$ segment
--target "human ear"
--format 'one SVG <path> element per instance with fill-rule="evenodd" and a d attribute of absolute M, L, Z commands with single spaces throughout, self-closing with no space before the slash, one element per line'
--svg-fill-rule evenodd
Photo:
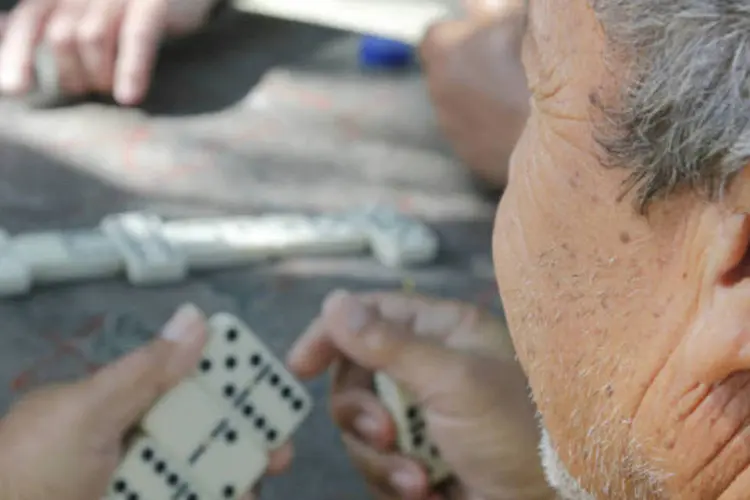
<path fill-rule="evenodd" d="M 689 259 L 691 263 L 698 266 L 701 277 L 696 307 L 696 314 L 685 339 L 685 362 L 699 382 L 709 385 L 720 382 L 735 372 L 750 370 L 750 213 L 736 212 L 728 207 L 713 207 L 705 213 L 698 232 L 698 244 L 704 250 L 698 259 Z"/>

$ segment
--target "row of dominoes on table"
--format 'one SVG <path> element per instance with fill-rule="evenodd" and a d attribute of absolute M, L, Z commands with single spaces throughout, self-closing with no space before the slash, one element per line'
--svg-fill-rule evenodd
<path fill-rule="evenodd" d="M 239 498 L 256 484 L 267 468 L 270 453 L 290 440 L 314 407 L 311 395 L 252 330 L 237 318 L 224 312 L 209 318 L 210 336 L 201 360 L 193 375 L 165 394 L 142 419 L 128 444 L 120 465 L 110 481 L 105 500 L 226 500 Z M 424 420 L 414 400 L 385 375 L 377 374 L 375 382 L 380 397 L 393 416 L 398 430 L 398 445 L 404 453 L 424 464 L 432 482 L 437 483 L 449 476 L 449 470 L 428 438 Z"/>
<path fill-rule="evenodd" d="M 245 264 L 264 259 L 297 255 L 336 255 L 360 253 L 369 249 L 382 264 L 394 267 L 418 265 L 428 263 L 436 257 L 439 247 L 438 235 L 425 224 L 400 212 L 383 207 L 373 207 L 348 213 L 316 216 L 298 215 L 267 215 L 251 217 L 182 220 L 166 222 L 153 214 L 132 212 L 106 217 L 97 229 L 87 230 L 29 233 L 14 236 L 0 235 L 0 297 L 29 293 L 34 284 L 55 283 L 111 277 L 124 271 L 131 284 L 143 286 L 177 282 L 185 279 L 191 269 L 205 270 Z"/>

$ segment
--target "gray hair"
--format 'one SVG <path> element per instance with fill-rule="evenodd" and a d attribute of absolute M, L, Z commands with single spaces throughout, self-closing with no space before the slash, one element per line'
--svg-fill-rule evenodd
<path fill-rule="evenodd" d="M 626 62 L 625 88 L 615 106 L 600 105 L 606 119 L 597 139 L 604 149 L 607 164 L 631 169 L 625 192 L 635 190 L 635 203 L 642 214 L 651 202 L 682 188 L 699 189 L 711 199 L 721 195 L 728 183 L 750 162 L 750 0 L 590 0 L 621 63 Z"/>

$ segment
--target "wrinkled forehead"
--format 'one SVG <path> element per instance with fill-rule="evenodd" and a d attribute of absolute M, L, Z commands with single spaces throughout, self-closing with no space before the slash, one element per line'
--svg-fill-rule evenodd
<path fill-rule="evenodd" d="M 579 29 L 596 25 L 594 11 L 591 5 L 591 0 L 568 0 L 564 2 L 557 0 L 527 0 L 528 10 L 532 31 L 538 34 L 547 34 L 550 42 L 554 39 L 558 42 L 570 42 L 574 44 L 576 39 L 583 35 L 585 30 Z"/>
<path fill-rule="evenodd" d="M 528 0 L 528 20 L 526 44 L 532 51 L 543 68 L 555 68 L 570 67 L 585 72 L 591 69 L 591 63 L 602 62 L 596 60 L 602 53 L 604 38 L 602 29 L 591 6 L 591 0 L 567 0 L 563 2 L 556 0 Z"/>

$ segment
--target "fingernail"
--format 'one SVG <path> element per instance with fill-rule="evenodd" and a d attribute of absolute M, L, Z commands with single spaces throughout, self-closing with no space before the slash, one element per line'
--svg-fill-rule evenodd
<path fill-rule="evenodd" d="M 190 338 L 196 334 L 202 332 L 205 318 L 201 310 L 193 304 L 188 303 L 181 306 L 164 327 L 161 335 L 164 339 L 175 342 L 182 342 Z"/>
<path fill-rule="evenodd" d="M 125 105 L 132 105 L 137 98 L 137 89 L 132 83 L 128 82 L 129 83 L 120 84 L 115 86 L 114 93 L 115 100 L 120 104 Z"/>
<path fill-rule="evenodd" d="M 347 299 L 346 310 L 346 317 L 348 326 L 351 332 L 358 332 L 363 329 L 369 320 L 369 314 L 365 306 L 357 300 L 353 298 Z"/>
<path fill-rule="evenodd" d="M 404 470 L 398 470 L 390 474 L 389 479 L 392 487 L 404 494 L 408 495 L 412 492 L 420 487 L 420 480 L 414 475 Z"/>
<path fill-rule="evenodd" d="M 4 92 L 11 94 L 15 94 L 20 92 L 22 84 L 22 80 L 21 76 L 19 72 L 15 70 L 10 70 L 1 74 L 0 78 L 0 86 Z"/>
<path fill-rule="evenodd" d="M 339 289 L 330 293 L 326 298 L 323 303 L 322 308 L 322 313 L 331 313 L 335 311 L 339 306 L 341 302 L 351 295 L 348 291 Z"/>
<path fill-rule="evenodd" d="M 358 433 L 365 437 L 373 439 L 377 438 L 379 433 L 379 426 L 376 420 L 370 416 L 366 415 L 359 415 L 354 421 L 354 426 Z"/>
<path fill-rule="evenodd" d="M 356 333 L 363 329 L 369 320 L 369 313 L 367 309 L 359 300 L 349 293 L 341 290 L 337 290 L 330 295 L 326 300 L 323 307 L 324 313 L 332 314 L 337 316 L 342 315 L 347 327 L 351 333 Z"/>

